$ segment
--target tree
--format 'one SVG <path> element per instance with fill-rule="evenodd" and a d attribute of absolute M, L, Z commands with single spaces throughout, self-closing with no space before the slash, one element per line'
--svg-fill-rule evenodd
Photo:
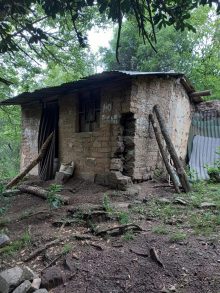
<path fill-rule="evenodd" d="M 219 35 L 220 19 L 213 14 L 213 10 L 207 7 L 200 7 L 192 13 L 190 22 L 196 30 L 196 34 L 188 31 L 178 32 L 172 27 L 161 29 L 157 34 L 157 45 L 158 51 L 156 54 L 149 44 L 144 45 L 140 36 L 138 35 L 133 18 L 125 21 L 121 36 L 121 46 L 119 50 L 120 65 L 115 59 L 114 47 L 117 40 L 117 32 L 115 32 L 113 40 L 110 43 L 110 49 L 101 48 L 101 53 L 103 62 L 108 70 L 115 70 L 119 69 L 128 70 L 151 71 L 168 71 L 173 70 L 185 73 L 193 82 L 198 89 L 212 89 L 213 93 L 212 98 L 220 98 L 220 87 L 218 82 L 220 75 L 220 40 Z"/>
<path fill-rule="evenodd" d="M 0 76 L 4 77 L 2 82 L 0 78 L 0 100 L 9 98 L 21 92 L 28 91 L 32 91 L 40 87 L 57 85 L 65 82 L 72 81 L 93 73 L 93 57 L 87 48 L 81 48 L 77 41 L 76 36 L 72 36 L 67 32 L 60 30 L 58 34 L 63 39 L 55 45 L 47 45 L 47 50 L 39 51 L 33 50 L 22 39 L 19 44 L 22 48 L 22 50 L 0 54 Z M 13 106 L 5 107 L 0 105 L 0 178 L 10 177 L 14 177 L 19 168 L 20 130 L 21 119 L 19 107 Z M 89 29 L 91 19 L 88 17 L 85 29 Z M 65 46 L 63 47 L 61 42 L 65 42 Z"/>
<path fill-rule="evenodd" d="M 94 9 L 98 10 L 100 16 L 105 15 L 112 21 L 118 23 L 118 35 L 116 45 L 116 53 L 118 50 L 121 30 L 123 23 L 123 17 L 128 17 L 133 15 L 140 34 L 142 35 L 144 41 L 150 43 L 153 48 L 156 41 L 156 29 L 160 29 L 167 26 L 174 26 L 177 31 L 182 31 L 186 28 L 194 31 L 194 28 L 189 21 L 191 13 L 198 5 L 209 5 L 216 4 L 216 12 L 220 13 L 220 4 L 218 0 L 177 0 L 173 1 L 167 0 L 110 0 L 86 0 L 53 0 L 21 0 L 15 1 L 5 0 L 1 0 L 0 3 L 1 10 L 0 15 L 0 53 L 21 51 L 26 55 L 26 51 L 22 48 L 21 43 L 25 43 L 37 54 L 52 54 L 47 47 L 63 40 L 57 36 L 57 30 L 69 31 L 74 31 L 81 46 L 85 48 L 86 42 L 86 38 L 84 30 L 85 24 L 88 18 L 94 13 Z"/>

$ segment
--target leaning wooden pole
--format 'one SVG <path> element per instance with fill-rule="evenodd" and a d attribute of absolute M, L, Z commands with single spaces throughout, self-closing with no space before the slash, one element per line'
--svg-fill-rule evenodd
<path fill-rule="evenodd" d="M 155 113 L 159 123 L 161 132 L 163 136 L 167 146 L 167 148 L 173 161 L 175 167 L 182 186 L 185 192 L 189 192 L 191 189 L 191 187 L 188 179 L 184 169 L 180 160 L 179 159 L 167 129 L 165 125 L 165 122 L 162 115 L 160 111 L 159 105 L 155 105 L 153 109 L 154 109 Z"/>
<path fill-rule="evenodd" d="M 161 155 L 165 165 L 167 171 L 170 176 L 171 180 L 172 181 L 176 192 L 179 193 L 180 193 L 180 189 L 179 188 L 178 183 L 171 167 L 167 158 L 167 155 L 164 149 L 159 132 L 152 114 L 150 114 L 149 117 L 149 119 L 153 127 L 155 135 L 158 145 Z"/>
<path fill-rule="evenodd" d="M 42 146 L 37 157 L 26 167 L 24 171 L 23 171 L 8 183 L 6 186 L 7 189 L 12 187 L 17 184 L 18 184 L 18 182 L 22 180 L 25 176 L 26 175 L 43 159 L 45 155 L 49 144 L 52 140 L 53 136 L 54 133 L 52 132 L 48 137 Z"/>

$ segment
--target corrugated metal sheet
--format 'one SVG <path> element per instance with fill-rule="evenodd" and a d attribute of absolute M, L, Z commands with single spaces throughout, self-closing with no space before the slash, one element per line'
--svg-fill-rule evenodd
<path fill-rule="evenodd" d="M 190 169 L 192 172 L 196 171 L 196 175 L 194 179 L 209 179 L 206 168 L 204 167 L 206 164 L 213 165 L 215 160 L 220 157 L 216 153 L 217 148 L 220 147 L 220 121 L 219 112 L 215 110 L 205 111 L 194 113 L 192 120 L 189 136 L 188 145 L 188 155 L 190 159 L 189 161 Z"/>
<path fill-rule="evenodd" d="M 203 136 L 207 137 L 220 138 L 220 118 L 218 112 L 218 111 L 213 110 L 211 111 L 197 112 L 193 114 L 190 130 L 188 141 L 188 156 L 190 157 L 192 152 L 193 142 L 193 140 L 196 135 Z"/>
<path fill-rule="evenodd" d="M 193 140 L 193 146 L 191 155 L 189 163 L 191 171 L 195 172 L 195 179 L 205 180 L 209 179 L 209 176 L 205 167 L 206 164 L 210 166 L 211 165 L 213 166 L 216 159 L 219 159 L 220 157 L 216 152 L 217 149 L 220 145 L 220 138 L 207 137 L 196 135 Z"/>
<path fill-rule="evenodd" d="M 94 86 L 100 86 L 104 84 L 102 83 L 109 82 L 115 82 L 120 81 L 129 80 L 133 77 L 138 76 L 146 76 L 167 77 L 184 78 L 187 85 L 187 89 L 191 92 L 195 90 L 194 89 L 188 80 L 185 78 L 183 73 L 167 72 L 147 72 L 125 71 L 106 71 L 101 73 L 92 75 L 81 79 L 80 80 L 62 84 L 60 86 L 48 87 L 37 90 L 31 93 L 29 92 L 25 92 L 13 98 L 2 101 L 0 105 L 17 105 L 21 104 L 40 100 L 57 95 L 65 95 L 84 88 L 88 88 Z"/>

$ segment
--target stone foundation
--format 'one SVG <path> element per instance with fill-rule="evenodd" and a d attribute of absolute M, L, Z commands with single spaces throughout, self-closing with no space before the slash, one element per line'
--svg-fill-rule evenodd
<path fill-rule="evenodd" d="M 95 177 L 95 183 L 105 186 L 107 186 L 113 189 L 116 189 L 124 191 L 128 189 L 127 188 L 131 187 L 133 183 L 132 182 L 131 178 L 128 176 L 123 175 L 120 171 L 110 171 L 112 172 L 107 172 L 104 174 L 97 174 Z"/>

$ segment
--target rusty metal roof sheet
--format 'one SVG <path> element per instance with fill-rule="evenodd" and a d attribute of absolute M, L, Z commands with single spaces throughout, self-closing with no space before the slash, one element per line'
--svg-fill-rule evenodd
<path fill-rule="evenodd" d="M 176 73 L 172 71 L 168 72 L 148 72 L 126 71 L 104 71 L 104 72 L 85 77 L 77 81 L 70 82 L 62 84 L 58 86 L 48 87 L 36 90 L 33 92 L 26 92 L 22 93 L 15 97 L 0 102 L 0 105 L 17 105 L 27 103 L 32 103 L 36 101 L 40 101 L 46 98 L 56 96 L 69 94 L 83 89 L 84 88 L 88 88 L 96 86 L 100 86 L 107 82 L 114 82 L 126 80 L 130 80 L 134 77 L 142 76 L 149 77 L 166 77 L 183 78 L 185 82 L 184 82 L 183 86 L 185 87 L 187 92 L 192 92 L 195 90 L 190 83 L 185 77 L 183 73 Z"/>

